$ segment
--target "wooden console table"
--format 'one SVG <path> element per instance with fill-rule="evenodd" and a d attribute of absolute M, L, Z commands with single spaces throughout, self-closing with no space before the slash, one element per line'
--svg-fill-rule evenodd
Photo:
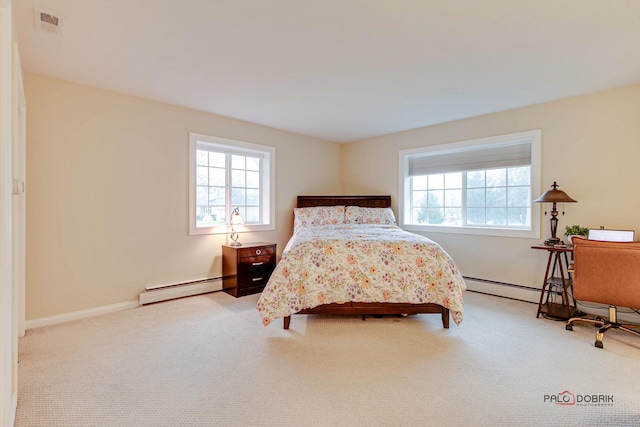
<path fill-rule="evenodd" d="M 554 246 L 541 244 L 539 245 L 532 245 L 532 249 L 548 251 L 548 259 L 542 288 L 536 316 L 537 318 L 542 314 L 554 318 L 567 320 L 572 317 L 576 304 L 570 302 L 567 290 L 571 284 L 569 270 L 568 272 L 569 263 L 568 254 L 573 252 L 572 246 Z M 557 302 L 553 301 L 552 295 L 560 293 L 561 298 L 561 302 Z M 557 290 L 558 287 L 562 289 Z"/>

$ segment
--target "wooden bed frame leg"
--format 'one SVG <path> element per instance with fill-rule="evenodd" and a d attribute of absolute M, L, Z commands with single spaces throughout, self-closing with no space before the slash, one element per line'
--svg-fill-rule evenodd
<path fill-rule="evenodd" d="M 285 318 L 284 316 L 284 329 L 289 329 L 291 317 L 290 316 L 286 316 Z"/>
<path fill-rule="evenodd" d="M 449 312 L 450 310 L 446 308 L 443 308 L 442 311 L 442 319 L 443 327 L 447 329 L 449 328 Z"/>

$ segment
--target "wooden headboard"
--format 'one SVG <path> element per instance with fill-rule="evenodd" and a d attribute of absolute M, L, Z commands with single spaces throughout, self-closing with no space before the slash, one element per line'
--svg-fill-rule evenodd
<path fill-rule="evenodd" d="M 299 208 L 319 206 L 333 206 L 337 205 L 350 206 L 371 207 L 382 208 L 391 207 L 391 195 L 381 195 L 377 196 L 297 196 L 297 207 Z"/>

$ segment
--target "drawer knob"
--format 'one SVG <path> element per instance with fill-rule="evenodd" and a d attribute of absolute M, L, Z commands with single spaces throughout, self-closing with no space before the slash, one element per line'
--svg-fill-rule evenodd
<path fill-rule="evenodd" d="M 264 264 L 264 262 L 255 262 L 251 264 L 254 266 L 259 266 Z"/>
<path fill-rule="evenodd" d="M 255 255 L 259 255 L 263 252 L 259 249 L 256 249 L 255 253 L 257 254 Z"/>
<path fill-rule="evenodd" d="M 252 281 L 257 282 L 255 281 L 260 281 L 264 278 L 262 277 L 258 277 L 256 278 L 252 278 Z"/>

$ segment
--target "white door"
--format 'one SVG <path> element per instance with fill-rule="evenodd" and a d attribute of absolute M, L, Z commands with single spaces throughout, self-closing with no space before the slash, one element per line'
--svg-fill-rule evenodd
<path fill-rule="evenodd" d="M 25 335 L 25 282 L 26 272 L 25 268 L 26 260 L 26 133 L 26 105 L 19 54 L 17 44 L 13 43 L 12 80 L 12 173 L 13 177 L 12 206 L 12 335 L 12 344 L 11 365 L 12 369 L 11 382 L 12 408 L 17 404 L 18 384 L 18 338 Z"/>
<path fill-rule="evenodd" d="M 13 181 L 12 212 L 13 266 L 12 271 L 13 277 L 14 311 L 18 336 L 22 337 L 25 333 L 25 297 L 26 275 L 26 103 L 22 78 L 22 71 L 17 43 L 13 46 L 13 124 L 12 147 L 12 163 Z"/>
<path fill-rule="evenodd" d="M 0 425 L 13 425 L 17 397 L 16 390 L 17 379 L 15 377 L 16 370 L 13 365 L 16 361 L 14 357 L 17 339 L 17 329 L 14 324 L 16 317 L 14 313 L 15 302 L 13 292 L 12 263 L 12 243 L 13 235 L 11 182 L 12 184 L 12 128 L 13 124 L 12 115 L 13 98 L 12 73 L 13 69 L 12 58 L 11 3 L 0 0 Z"/>

